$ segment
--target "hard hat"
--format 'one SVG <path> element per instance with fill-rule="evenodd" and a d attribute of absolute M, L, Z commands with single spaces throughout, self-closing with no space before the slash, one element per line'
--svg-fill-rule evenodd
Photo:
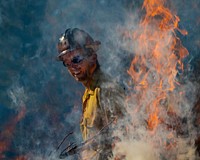
<path fill-rule="evenodd" d="M 57 57 L 57 60 L 61 60 L 61 56 L 68 53 L 69 52 L 78 49 L 84 49 L 86 52 L 91 51 L 95 52 L 99 49 L 99 45 L 102 44 L 98 41 L 94 41 L 90 35 L 84 31 L 77 28 L 72 29 L 70 28 L 65 31 L 65 32 L 59 39 L 59 41 L 57 47 L 59 53 Z"/>

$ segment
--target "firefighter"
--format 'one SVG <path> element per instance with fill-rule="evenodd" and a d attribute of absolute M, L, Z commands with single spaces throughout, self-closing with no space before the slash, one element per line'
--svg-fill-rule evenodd
<path fill-rule="evenodd" d="M 94 41 L 90 35 L 84 31 L 77 28 L 70 29 L 69 27 L 65 32 L 60 38 L 57 46 L 58 52 L 57 60 L 61 61 L 71 75 L 77 81 L 81 83 L 85 86 L 85 90 L 84 94 L 82 98 L 82 119 L 80 124 L 83 140 L 85 141 L 93 137 L 100 132 L 100 137 L 94 139 L 90 146 L 81 153 L 81 160 L 106 160 L 112 157 L 112 153 L 113 139 L 112 135 L 115 124 L 119 119 L 123 117 L 125 111 L 122 103 L 124 100 L 124 89 L 114 83 L 110 80 L 111 78 L 103 73 L 100 68 L 97 57 L 97 52 L 99 48 L 101 43 L 98 41 Z M 109 125 L 108 129 L 101 133 L 102 129 Z"/>

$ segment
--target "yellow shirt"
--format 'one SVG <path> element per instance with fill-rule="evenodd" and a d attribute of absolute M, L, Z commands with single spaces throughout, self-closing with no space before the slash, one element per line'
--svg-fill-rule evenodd
<path fill-rule="evenodd" d="M 122 115 L 123 110 L 122 105 L 118 102 L 123 100 L 123 92 L 119 92 L 121 91 L 116 87 L 115 87 L 113 83 L 108 83 L 101 79 L 100 80 L 101 76 L 97 76 L 95 81 L 94 82 L 91 86 L 92 89 L 86 88 L 85 92 L 82 98 L 82 111 L 83 111 L 82 115 L 82 119 L 80 125 L 81 130 L 83 138 L 84 141 L 89 139 L 96 135 L 103 127 L 109 124 L 113 117 L 121 117 Z M 82 160 L 107 160 L 109 156 L 111 152 L 109 152 L 112 148 L 111 147 L 111 143 L 107 139 L 108 144 L 104 145 L 92 146 L 88 149 L 82 152 Z M 101 141 L 100 143 L 106 143 L 105 142 L 105 137 L 111 137 L 111 132 L 110 132 L 105 135 L 101 135 L 100 135 L 98 140 L 96 141 Z M 104 154 L 105 150 L 106 151 L 110 153 Z M 103 142 L 101 140 L 102 137 L 103 141 Z"/>
<path fill-rule="evenodd" d="M 95 90 L 93 91 L 89 89 L 86 89 L 82 99 L 83 103 L 83 112 L 81 124 L 80 123 L 82 135 L 84 140 L 86 140 L 92 137 L 97 134 L 98 131 L 103 127 L 102 124 L 98 124 L 103 120 L 101 120 L 101 116 L 102 116 L 100 112 L 99 98 L 100 94 L 100 88 L 95 88 Z M 83 151 L 82 156 L 82 160 L 99 160 L 98 149 L 96 150 L 93 148 L 89 148 L 85 151 Z"/>
<path fill-rule="evenodd" d="M 100 110 L 99 100 L 100 94 L 100 88 L 95 88 L 95 90 L 93 91 L 89 89 L 86 89 L 82 99 L 83 105 L 83 115 L 81 125 L 81 129 L 82 135 L 84 140 L 88 140 L 86 139 L 90 138 L 96 134 L 98 128 L 101 129 L 98 127 L 104 127 L 102 126 L 97 126 L 98 120 L 101 121 L 100 118 L 101 115 L 97 115 L 98 112 L 102 112 Z"/>

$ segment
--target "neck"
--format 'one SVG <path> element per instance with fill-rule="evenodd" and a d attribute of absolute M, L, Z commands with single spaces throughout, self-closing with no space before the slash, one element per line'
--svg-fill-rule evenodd
<path fill-rule="evenodd" d="M 83 82 L 82 84 L 87 88 L 90 89 L 91 87 L 92 82 L 93 84 L 93 80 L 92 79 L 88 79 L 88 80 Z"/>
<path fill-rule="evenodd" d="M 86 81 L 82 82 L 84 86 L 88 89 L 94 90 L 96 86 L 99 79 L 99 72 L 100 70 L 99 65 L 94 71 L 93 73 Z"/>

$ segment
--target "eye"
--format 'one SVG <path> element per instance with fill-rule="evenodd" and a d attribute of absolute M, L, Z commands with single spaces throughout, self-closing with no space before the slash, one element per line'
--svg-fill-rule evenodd
<path fill-rule="evenodd" d="M 75 64 L 76 64 L 81 62 L 84 58 L 81 56 L 77 56 L 73 57 L 74 58 L 70 61 Z"/>

